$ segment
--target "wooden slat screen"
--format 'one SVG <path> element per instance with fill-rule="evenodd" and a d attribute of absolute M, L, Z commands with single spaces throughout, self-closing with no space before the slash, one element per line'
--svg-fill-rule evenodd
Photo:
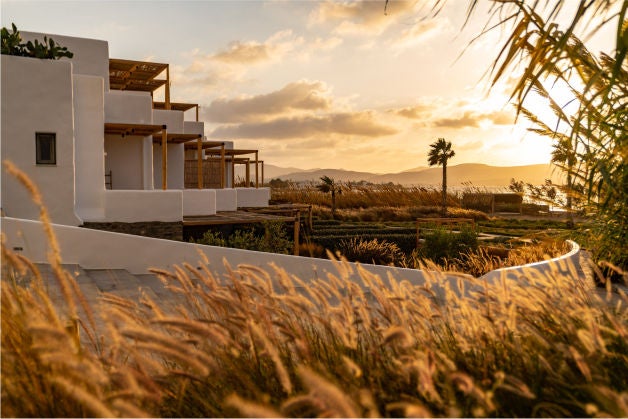
<path fill-rule="evenodd" d="M 202 169 L 203 171 L 203 188 L 208 189 L 220 189 L 221 185 L 220 181 L 221 175 L 221 170 L 220 161 L 215 160 L 211 161 L 204 160 Z M 197 160 L 185 160 L 184 175 L 185 188 L 195 189 L 198 187 L 197 166 Z"/>

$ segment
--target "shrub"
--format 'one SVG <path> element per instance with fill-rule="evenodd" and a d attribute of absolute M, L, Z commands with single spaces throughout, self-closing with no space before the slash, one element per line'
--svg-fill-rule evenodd
<path fill-rule="evenodd" d="M 357 237 L 346 240 L 341 240 L 338 246 L 338 252 L 350 261 L 365 263 L 369 263 L 381 265 L 389 265 L 394 264 L 403 258 L 403 254 L 397 245 L 388 241 L 384 240 L 379 241 L 378 239 L 367 240 Z"/>
<path fill-rule="evenodd" d="M 204 233 L 201 239 L 195 242 L 192 238 L 190 242 L 206 245 L 224 247 L 231 247 L 227 244 L 227 240 L 224 239 L 221 233 L 209 230 Z"/>
<path fill-rule="evenodd" d="M 191 240 L 191 242 L 206 245 L 237 248 L 240 249 L 286 254 L 291 253 L 293 245 L 292 241 L 288 237 L 284 223 L 280 222 L 263 222 L 261 231 L 257 231 L 253 228 L 236 230 L 226 238 L 219 232 L 209 231 L 205 232 L 202 238 L 197 241 Z"/>
<path fill-rule="evenodd" d="M 73 58 L 73 53 L 68 51 L 67 47 L 63 47 L 59 45 L 51 38 L 44 37 L 41 43 L 37 39 L 33 42 L 22 43 L 21 35 L 17 29 L 15 24 L 12 24 L 12 33 L 5 26 L 1 30 L 1 37 L 2 43 L 1 50 L 1 54 L 6 55 L 11 55 L 28 57 L 42 59 L 59 59 L 63 57 Z"/>
<path fill-rule="evenodd" d="M 311 257 L 316 258 L 326 258 L 326 249 L 318 243 L 309 242 L 307 243 L 299 243 L 299 255 Z"/>
<path fill-rule="evenodd" d="M 420 248 L 419 254 L 423 257 L 431 260 L 437 263 L 441 263 L 448 259 L 458 257 L 464 253 L 477 248 L 478 244 L 478 236 L 476 232 L 467 226 L 463 226 L 459 232 L 455 232 L 449 231 L 443 228 L 436 228 L 425 234 L 424 241 Z"/>

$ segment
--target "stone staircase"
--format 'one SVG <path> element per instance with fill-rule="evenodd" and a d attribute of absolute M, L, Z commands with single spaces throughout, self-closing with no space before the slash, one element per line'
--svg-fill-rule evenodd
<path fill-rule="evenodd" d="M 134 275 L 123 269 L 85 269 L 75 264 L 64 264 L 63 268 L 74 276 L 86 301 L 94 315 L 97 337 L 106 336 L 107 332 L 102 314 L 102 300 L 106 293 L 138 303 L 144 296 L 158 303 L 161 310 L 165 312 L 174 312 L 177 305 L 183 302 L 183 297 L 167 288 L 160 278 L 152 274 Z M 36 264 L 41 274 L 44 286 L 54 306 L 60 309 L 66 306 L 63 294 L 52 268 L 49 264 Z M 27 276 L 18 279 L 18 285 L 27 286 L 33 281 L 32 277 Z M 87 314 L 78 304 L 77 309 L 81 321 L 87 324 Z M 81 334 L 81 340 L 85 339 L 84 330 Z"/>

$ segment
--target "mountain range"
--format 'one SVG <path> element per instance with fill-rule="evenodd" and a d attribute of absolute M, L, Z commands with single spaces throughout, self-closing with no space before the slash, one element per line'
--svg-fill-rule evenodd
<path fill-rule="evenodd" d="M 266 182 L 274 178 L 296 182 L 317 182 L 323 176 L 328 176 L 338 181 L 347 182 L 355 182 L 364 181 L 378 184 L 390 182 L 403 185 L 438 186 L 442 183 L 442 167 L 419 167 L 401 172 L 381 174 L 367 172 L 351 171 L 340 169 L 318 169 L 304 170 L 293 168 L 284 168 L 272 165 L 266 164 L 264 168 Z M 448 166 L 447 171 L 447 184 L 454 187 L 466 185 L 479 186 L 504 187 L 510 184 L 511 179 L 519 180 L 536 185 L 544 184 L 546 179 L 552 179 L 555 183 L 560 180 L 560 173 L 552 168 L 549 164 L 540 164 L 520 166 L 492 166 L 484 164 L 467 163 Z"/>

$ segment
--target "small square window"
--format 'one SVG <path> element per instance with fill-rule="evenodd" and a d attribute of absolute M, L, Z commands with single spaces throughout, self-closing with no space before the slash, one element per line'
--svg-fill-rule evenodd
<path fill-rule="evenodd" d="M 56 165 L 56 133 L 36 133 L 36 164 Z"/>

